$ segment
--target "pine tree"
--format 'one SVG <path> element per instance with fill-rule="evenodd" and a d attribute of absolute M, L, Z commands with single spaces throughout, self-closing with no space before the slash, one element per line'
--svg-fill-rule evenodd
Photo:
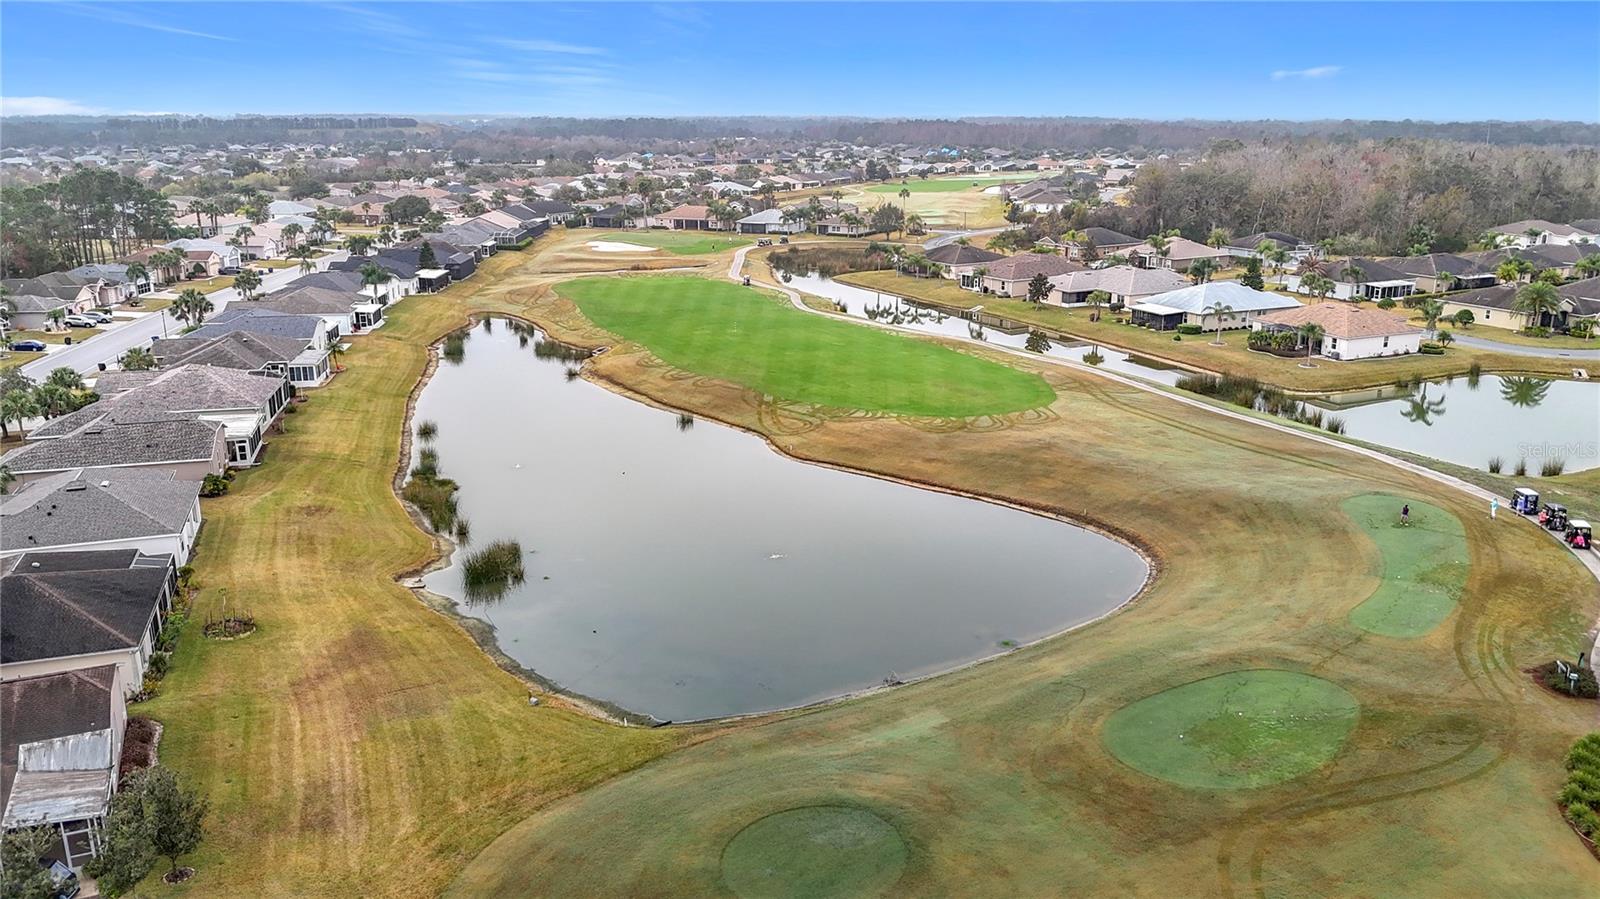
<path fill-rule="evenodd" d="M 1261 260 L 1257 257 L 1251 256 L 1246 261 L 1243 274 L 1239 280 L 1243 285 L 1256 290 L 1264 290 L 1264 281 Z"/>
<path fill-rule="evenodd" d="M 427 269 L 437 268 L 438 264 L 436 256 L 430 242 L 424 241 L 421 245 L 420 250 L 418 268 Z"/>

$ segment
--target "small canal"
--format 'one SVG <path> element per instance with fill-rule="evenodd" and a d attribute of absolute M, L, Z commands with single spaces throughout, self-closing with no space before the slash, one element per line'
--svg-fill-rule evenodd
<path fill-rule="evenodd" d="M 1483 470 L 1496 458 L 1507 475 L 1515 472 L 1520 461 L 1534 475 L 1546 460 L 1559 459 L 1567 472 L 1600 467 L 1600 381 L 1574 381 L 1482 374 L 1319 397 L 1308 402 L 1344 420 L 1348 437 Z M 988 320 L 984 325 L 891 295 L 844 284 L 818 275 L 793 276 L 784 283 L 798 290 L 836 302 L 845 314 L 939 335 L 970 339 L 1018 349 L 1028 348 L 1028 330 L 1022 323 Z M 1150 359 L 1076 341 L 1051 341 L 1042 354 L 1093 365 L 1171 387 L 1184 372 Z M 974 305 L 981 305 L 982 297 L 974 293 Z"/>
<path fill-rule="evenodd" d="M 786 708 L 958 667 L 1081 624 L 1120 606 L 1142 586 L 1148 567 L 1132 549 L 1098 534 L 1024 511 L 791 461 L 748 433 L 641 404 L 567 373 L 573 364 L 539 351 L 544 335 L 506 320 L 495 320 L 456 343 L 418 398 L 415 420 L 435 422 L 440 472 L 458 482 L 460 513 L 470 522 L 472 543 L 424 580 L 431 591 L 457 599 L 463 612 L 493 623 L 502 651 L 565 689 L 663 720 L 691 720 Z M 473 546 L 512 537 L 526 550 L 526 579 L 492 604 L 469 603 L 458 563 Z"/>

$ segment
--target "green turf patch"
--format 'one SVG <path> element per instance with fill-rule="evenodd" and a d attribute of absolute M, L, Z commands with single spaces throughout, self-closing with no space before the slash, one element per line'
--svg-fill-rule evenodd
<path fill-rule="evenodd" d="M 663 249 L 678 255 L 698 255 L 727 250 L 751 244 L 751 239 L 724 232 L 647 230 L 618 232 L 617 241 Z"/>
<path fill-rule="evenodd" d="M 893 825 L 866 809 L 846 806 L 813 806 L 793 809 L 764 817 L 743 828 L 725 847 L 722 858 L 723 878 L 728 888 L 742 899 L 866 897 L 879 895 L 897 882 L 906 864 L 907 848 Z"/>
<path fill-rule="evenodd" d="M 1048 405 L 1056 394 L 1040 376 L 907 336 L 803 312 L 780 300 L 732 283 L 695 277 L 642 276 L 580 279 L 559 284 L 558 291 L 578 304 L 584 315 L 607 331 L 646 346 L 654 355 L 676 368 L 741 384 L 777 398 L 835 408 L 940 417 L 963 417 L 1014 412 Z"/>
<path fill-rule="evenodd" d="M 903 188 L 914 194 L 956 192 L 971 189 L 979 189 L 1000 184 L 1031 180 L 1035 175 L 1004 177 L 984 176 L 969 178 L 948 178 L 921 180 L 911 180 L 903 184 L 897 182 L 873 185 L 864 189 L 868 192 L 898 195 Z"/>
<path fill-rule="evenodd" d="M 1281 670 L 1257 669 L 1226 673 L 1166 690 L 1137 701 L 1113 713 L 1104 726 L 1103 741 L 1118 759 L 1146 774 L 1186 787 L 1206 789 L 1248 789 L 1276 784 L 1316 770 L 1337 754 L 1356 722 L 1359 706 L 1354 697 L 1336 684 L 1314 676 Z"/>
<path fill-rule="evenodd" d="M 1383 494 L 1366 494 L 1346 500 L 1340 507 L 1376 544 L 1380 553 L 1378 590 L 1350 612 L 1350 622 L 1371 633 L 1398 638 L 1417 638 L 1436 628 L 1455 608 L 1464 587 L 1469 565 L 1464 529 L 1458 518 L 1448 511 L 1412 499 L 1409 527 L 1400 523 L 1400 511 L 1407 499 Z"/>

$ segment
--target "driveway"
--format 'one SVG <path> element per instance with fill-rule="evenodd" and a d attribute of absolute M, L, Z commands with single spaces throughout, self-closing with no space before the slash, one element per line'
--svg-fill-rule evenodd
<path fill-rule="evenodd" d="M 1600 349 L 1579 349 L 1547 348 L 1506 343 L 1478 337 L 1461 334 L 1459 330 L 1453 333 L 1455 345 L 1516 355 L 1550 358 L 1570 358 L 1576 360 L 1600 360 Z"/>
<path fill-rule="evenodd" d="M 177 335 L 185 326 L 164 310 L 103 329 L 92 340 L 53 351 L 22 366 L 20 371 L 36 380 L 42 380 L 57 367 L 70 367 L 85 375 L 96 372 L 101 363 L 113 368 L 117 359 L 130 348 L 149 346 L 153 338 Z M 299 268 L 278 269 L 263 277 L 260 291 L 264 293 L 280 289 L 301 276 Z M 239 293 L 232 287 L 208 294 L 215 308 L 212 314 L 223 310 L 231 302 L 239 298 Z M 316 261 L 319 271 L 325 270 L 329 263 L 347 258 L 347 252 L 342 250 Z"/>

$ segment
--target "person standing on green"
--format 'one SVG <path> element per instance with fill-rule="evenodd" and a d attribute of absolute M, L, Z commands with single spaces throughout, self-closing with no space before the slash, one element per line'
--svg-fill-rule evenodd
<path fill-rule="evenodd" d="M 1400 518 L 1402 526 L 1409 526 L 1409 503 L 1403 505 Z"/>

